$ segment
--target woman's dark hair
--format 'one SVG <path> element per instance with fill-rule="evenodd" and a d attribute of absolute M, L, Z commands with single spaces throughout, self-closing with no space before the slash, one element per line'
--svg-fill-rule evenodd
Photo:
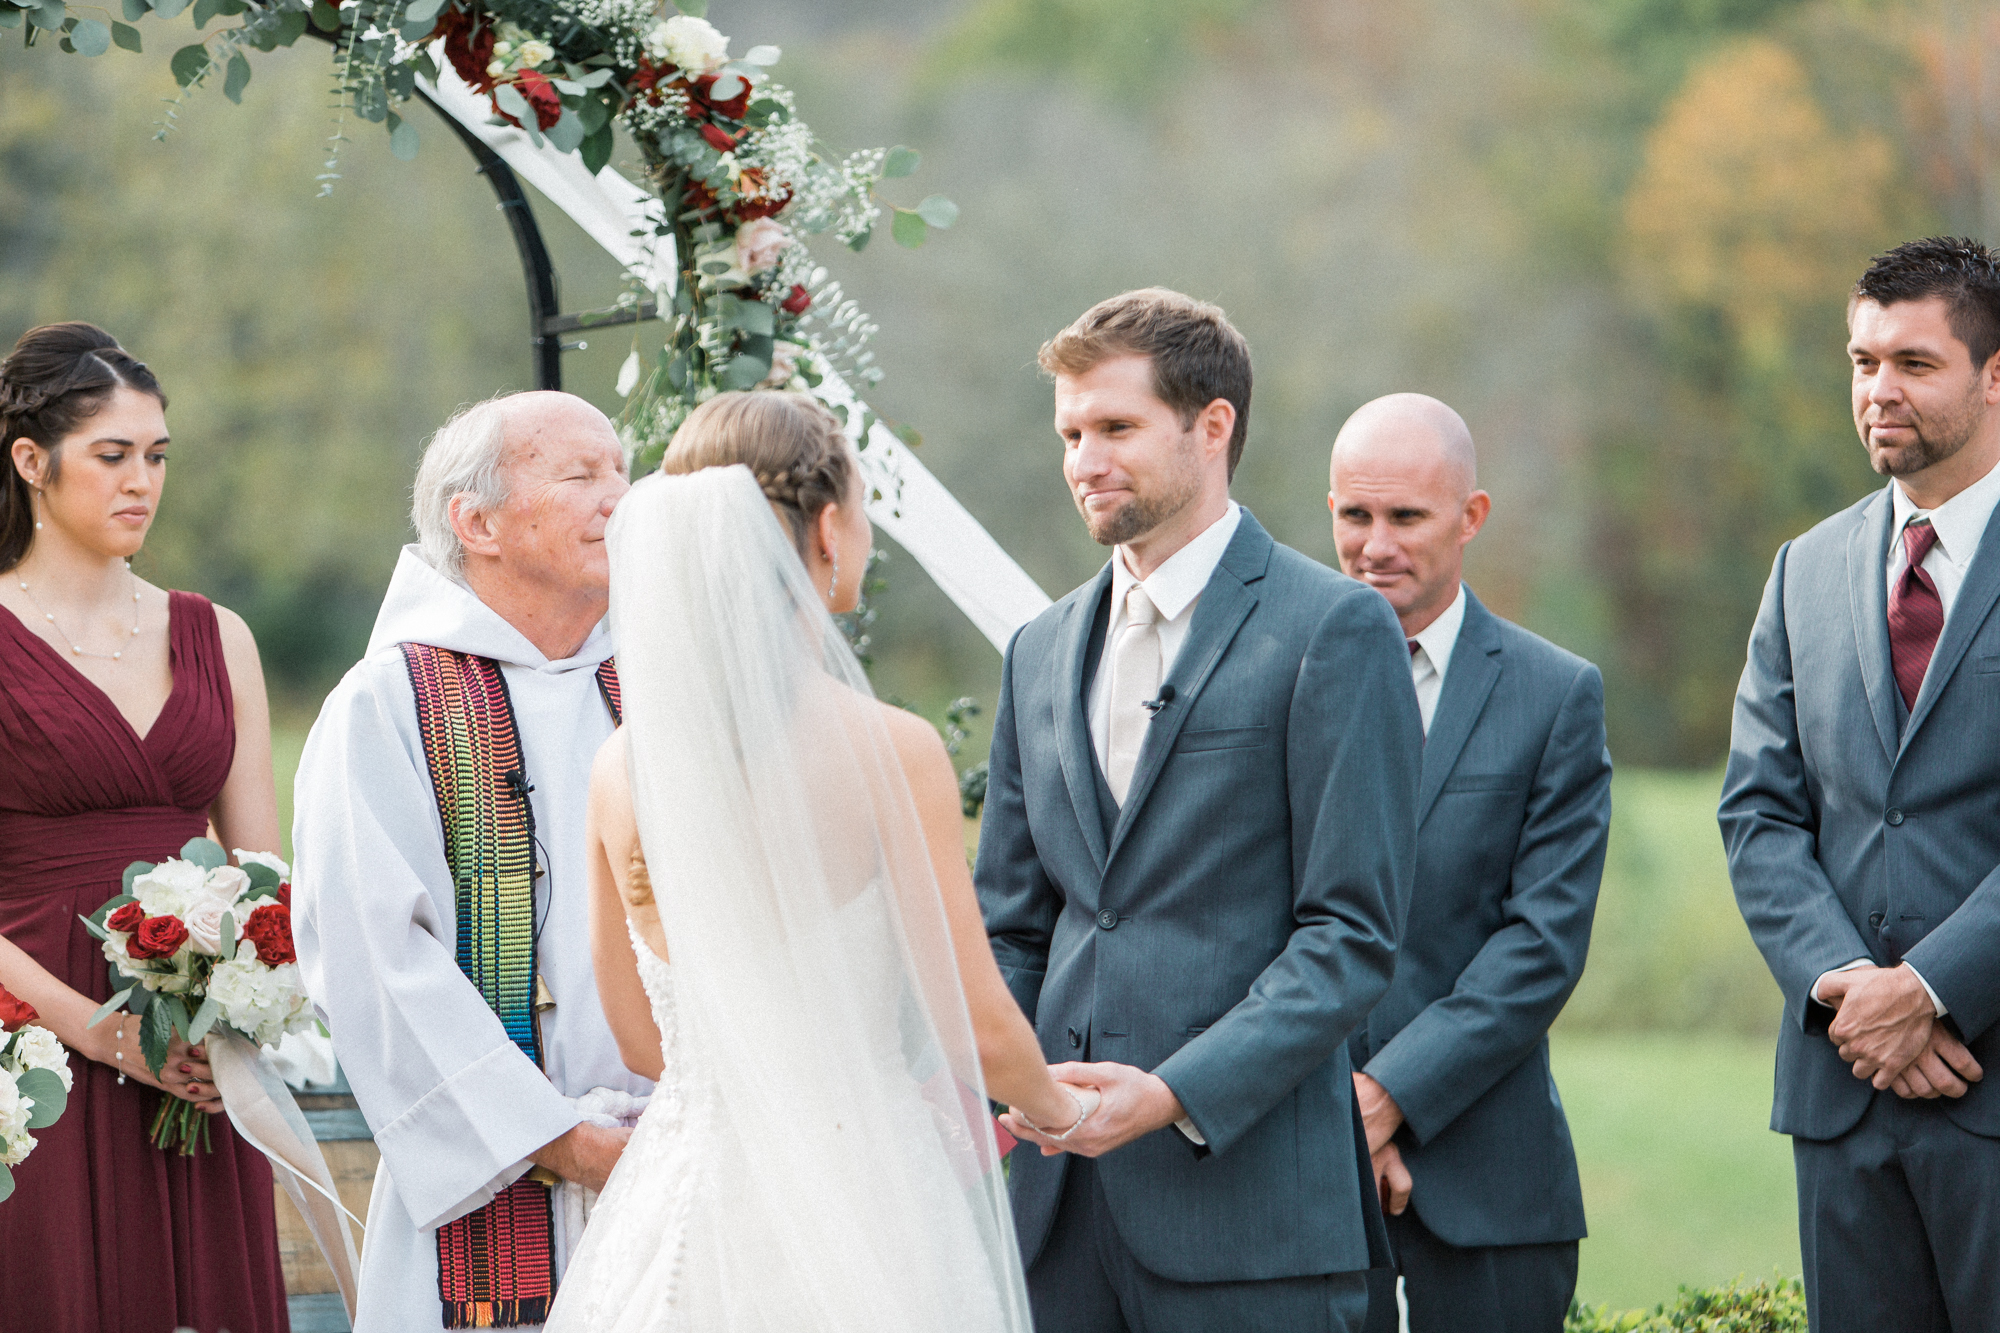
<path fill-rule="evenodd" d="M 8 451 L 0 477 L 0 570 L 13 568 L 25 555 L 33 540 L 34 514 L 31 488 L 11 459 L 12 442 L 25 437 L 51 451 L 49 481 L 57 479 L 60 468 L 59 443 L 104 406 L 117 388 L 124 387 L 153 396 L 164 409 L 168 401 L 155 376 L 104 330 L 82 321 L 38 326 L 23 335 L 0 366 L 0 446 Z"/>

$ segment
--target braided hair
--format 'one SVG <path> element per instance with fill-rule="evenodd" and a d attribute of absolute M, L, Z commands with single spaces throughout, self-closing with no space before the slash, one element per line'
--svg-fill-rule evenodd
<path fill-rule="evenodd" d="M 857 474 L 852 453 L 838 419 L 816 399 L 802 392 L 722 392 L 696 408 L 679 428 L 662 461 L 661 471 L 679 475 L 707 468 L 743 464 L 753 472 L 763 492 L 785 522 L 802 559 L 808 558 L 811 526 L 829 503 L 849 502 Z"/>
<path fill-rule="evenodd" d="M 0 570 L 11 569 L 25 556 L 34 537 L 33 491 L 11 457 L 12 443 L 24 437 L 50 451 L 49 482 L 60 476 L 60 443 L 103 407 L 119 386 L 154 396 L 164 409 L 167 399 L 154 375 L 101 328 L 79 321 L 38 326 L 24 334 L 0 365 L 0 442 L 11 451 L 5 467 L 0 469 Z"/>

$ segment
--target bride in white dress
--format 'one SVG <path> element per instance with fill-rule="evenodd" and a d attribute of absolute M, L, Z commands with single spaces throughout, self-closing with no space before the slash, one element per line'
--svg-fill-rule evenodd
<path fill-rule="evenodd" d="M 830 614 L 855 606 L 871 540 L 857 465 L 834 417 L 803 394 L 722 394 L 689 416 L 658 475 L 634 487 L 607 528 L 625 724 L 599 755 L 592 791 L 593 932 L 600 993 L 628 1066 L 659 1083 L 562 1279 L 548 1328 L 559 1333 L 798 1333 L 803 1330 L 1026 1332 L 1031 1324 L 986 1095 L 1061 1133 L 1095 1109 L 1095 1091 L 1057 1084 L 992 958 L 965 861 L 955 778 L 938 736 L 922 719 L 877 702 Z"/>

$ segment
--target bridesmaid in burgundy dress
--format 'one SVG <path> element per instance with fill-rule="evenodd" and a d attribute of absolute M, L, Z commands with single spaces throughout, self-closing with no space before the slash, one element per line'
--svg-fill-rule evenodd
<path fill-rule="evenodd" d="M 0 984 L 29 1002 L 70 1050 L 75 1083 L 66 1112 L 16 1170 L 17 1192 L 0 1207 L 0 1325 L 52 1333 L 165 1333 L 184 1325 L 206 1333 L 271 1333 L 288 1329 L 269 1164 L 218 1115 L 211 1121 L 213 1152 L 183 1157 L 152 1147 L 147 1132 L 163 1095 L 183 1098 L 212 1114 L 222 1109 L 201 1049 L 176 1040 L 160 1080 L 147 1073 L 131 1016 L 85 1025 L 110 992 L 104 955 L 77 922 L 117 891 L 127 863 L 168 858 L 213 823 L 225 847 L 279 848 L 266 698 L 254 640 L 240 618 L 194 594 L 157 590 L 128 571 L 160 503 L 166 460 L 165 399 L 155 378 L 99 328 L 72 322 L 26 333 L 0 370 L 0 628 Z"/>

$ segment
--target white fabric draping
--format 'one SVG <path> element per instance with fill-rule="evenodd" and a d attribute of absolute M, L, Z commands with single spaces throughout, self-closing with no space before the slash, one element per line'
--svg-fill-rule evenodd
<path fill-rule="evenodd" d="M 870 519 L 904 547 L 998 650 L 1004 650 L 1014 631 L 1050 605 L 1050 598 L 887 427 L 876 422 L 859 457 L 881 498 L 870 503 Z M 650 275 L 653 287 L 671 291 L 675 270 L 670 240 L 653 235 L 661 202 L 608 166 L 592 177 L 575 155 L 536 145 L 520 128 L 491 124 L 491 107 L 445 64 L 437 84 L 424 87 L 437 106 L 471 131 L 628 270 Z M 850 433 L 857 433 L 863 416 L 861 400 L 838 374 L 829 376 L 818 391 L 830 401 L 849 405 Z"/>

